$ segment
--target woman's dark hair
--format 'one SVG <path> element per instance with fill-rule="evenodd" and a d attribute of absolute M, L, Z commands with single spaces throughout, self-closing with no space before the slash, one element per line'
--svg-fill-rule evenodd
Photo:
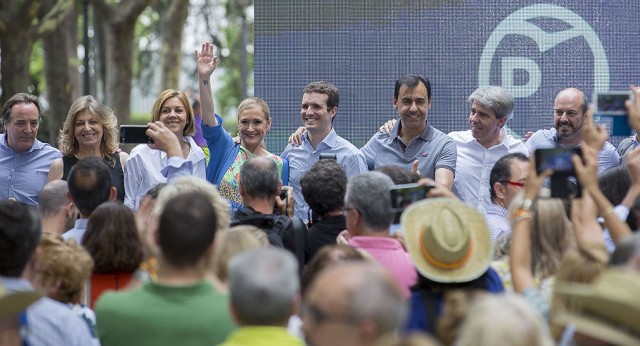
<path fill-rule="evenodd" d="M 94 211 L 89 219 L 87 229 L 82 240 L 82 244 L 92 257 L 95 263 L 94 272 L 99 273 L 130 272 L 135 271 L 143 259 L 143 246 L 137 230 L 133 212 L 120 202 L 108 202 L 101 205 Z"/>

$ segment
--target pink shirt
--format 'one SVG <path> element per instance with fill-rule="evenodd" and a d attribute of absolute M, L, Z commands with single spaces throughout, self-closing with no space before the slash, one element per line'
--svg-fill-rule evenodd
<path fill-rule="evenodd" d="M 402 289 L 403 293 L 406 298 L 410 297 L 410 289 L 417 281 L 417 273 L 409 254 L 404 249 L 400 243 L 396 239 L 383 237 L 354 236 L 350 242 L 350 246 L 367 251 L 375 260 L 390 272 L 399 284 Z"/>

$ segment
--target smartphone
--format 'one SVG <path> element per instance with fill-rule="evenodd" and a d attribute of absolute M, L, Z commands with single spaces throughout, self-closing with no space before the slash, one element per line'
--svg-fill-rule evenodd
<path fill-rule="evenodd" d="M 394 223 L 395 224 L 400 222 L 400 217 L 405 208 L 415 202 L 426 198 L 426 195 L 429 190 L 435 186 L 423 185 L 420 186 L 414 183 L 415 184 L 405 184 L 393 185 L 390 190 L 391 202 L 391 209 L 395 212 Z"/>
<path fill-rule="evenodd" d="M 536 170 L 538 174 L 546 169 L 550 169 L 554 171 L 550 179 L 551 198 L 577 198 L 581 197 L 582 193 L 581 187 L 576 178 L 575 171 L 572 159 L 572 155 L 575 153 L 582 157 L 582 152 L 580 148 L 573 148 L 555 147 L 557 148 L 538 149 L 534 152 L 536 161 Z"/>
<path fill-rule="evenodd" d="M 153 139 L 146 135 L 146 130 L 149 128 L 145 125 L 120 125 L 120 143 L 131 143 L 135 144 L 140 143 L 154 143 Z"/>
<path fill-rule="evenodd" d="M 319 155 L 319 159 L 328 159 L 337 160 L 337 155 L 334 153 L 322 153 Z"/>
<path fill-rule="evenodd" d="M 610 136 L 629 136 L 633 134 L 633 131 L 629 125 L 627 111 L 625 107 L 625 101 L 635 96 L 631 91 L 609 91 L 607 92 L 595 92 L 593 98 L 593 102 L 596 109 L 594 115 L 594 122 L 598 124 L 605 125 Z"/>
<path fill-rule="evenodd" d="M 557 147 L 555 148 L 539 149 L 535 150 L 536 170 L 538 174 L 547 169 L 550 169 L 554 171 L 553 175 L 564 175 L 575 176 L 574 168 L 572 160 L 572 154 L 577 152 L 580 156 L 582 151 L 578 148 L 571 148 Z"/>

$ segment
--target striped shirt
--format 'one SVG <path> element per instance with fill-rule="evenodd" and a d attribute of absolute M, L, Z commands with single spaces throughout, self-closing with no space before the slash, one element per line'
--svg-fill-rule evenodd
<path fill-rule="evenodd" d="M 333 128 L 326 137 L 314 149 L 307 138 L 307 133 L 302 135 L 302 143 L 299 147 L 289 144 L 282 153 L 281 157 L 289 161 L 289 184 L 294 190 L 295 206 L 294 215 L 307 223 L 310 221 L 310 209 L 303 197 L 300 182 L 305 173 L 319 160 L 320 155 L 325 153 L 336 154 L 336 158 L 338 163 L 345 171 L 348 178 L 366 172 L 367 168 L 365 158 L 361 151 L 347 140 L 337 135 Z"/>

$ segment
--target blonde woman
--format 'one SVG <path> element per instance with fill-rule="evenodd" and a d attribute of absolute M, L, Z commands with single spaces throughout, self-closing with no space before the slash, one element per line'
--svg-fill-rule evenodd
<path fill-rule="evenodd" d="M 113 185 L 116 186 L 118 199 L 123 202 L 125 196 L 124 177 L 124 169 L 128 156 L 125 152 L 119 151 L 118 146 L 118 138 L 117 119 L 112 110 L 98 101 L 91 94 L 76 99 L 70 108 L 59 137 L 61 145 L 63 157 L 53 161 L 49 170 L 48 181 L 59 179 L 66 180 L 72 167 L 82 158 L 94 156 L 103 158 L 109 168 Z"/>
<path fill-rule="evenodd" d="M 283 186 L 288 184 L 288 163 L 280 157 L 267 151 L 263 145 L 264 139 L 272 126 L 272 121 L 267 103 L 260 98 L 252 97 L 244 99 L 238 107 L 237 120 L 240 143 L 235 143 L 231 137 L 222 127 L 222 119 L 215 114 L 210 81 L 210 77 L 217 65 L 217 61 L 212 44 L 204 43 L 200 52 L 195 52 L 196 61 L 198 69 L 200 100 L 203 122 L 202 130 L 208 146 L 211 158 L 207 170 L 207 180 L 218 186 L 221 196 L 230 201 L 230 208 L 232 212 L 242 208 L 242 199 L 239 192 L 238 179 L 240 168 L 250 158 L 258 156 L 268 157 L 275 162 L 282 179 Z"/>
<path fill-rule="evenodd" d="M 191 136 L 195 134 L 194 115 L 187 96 L 183 92 L 173 89 L 167 89 L 158 96 L 152 108 L 152 122 L 160 121 L 167 128 L 177 136 L 181 147 L 182 157 L 191 163 L 190 173 L 198 177 L 205 178 L 206 160 L 204 152 L 195 142 Z M 147 144 L 140 144 L 133 149 L 125 167 L 125 205 L 132 209 L 137 210 L 142 199 L 149 190 L 160 183 L 166 183 L 167 179 L 162 171 L 168 166 L 174 166 L 179 164 L 173 162 L 164 151 L 152 148 Z"/>

